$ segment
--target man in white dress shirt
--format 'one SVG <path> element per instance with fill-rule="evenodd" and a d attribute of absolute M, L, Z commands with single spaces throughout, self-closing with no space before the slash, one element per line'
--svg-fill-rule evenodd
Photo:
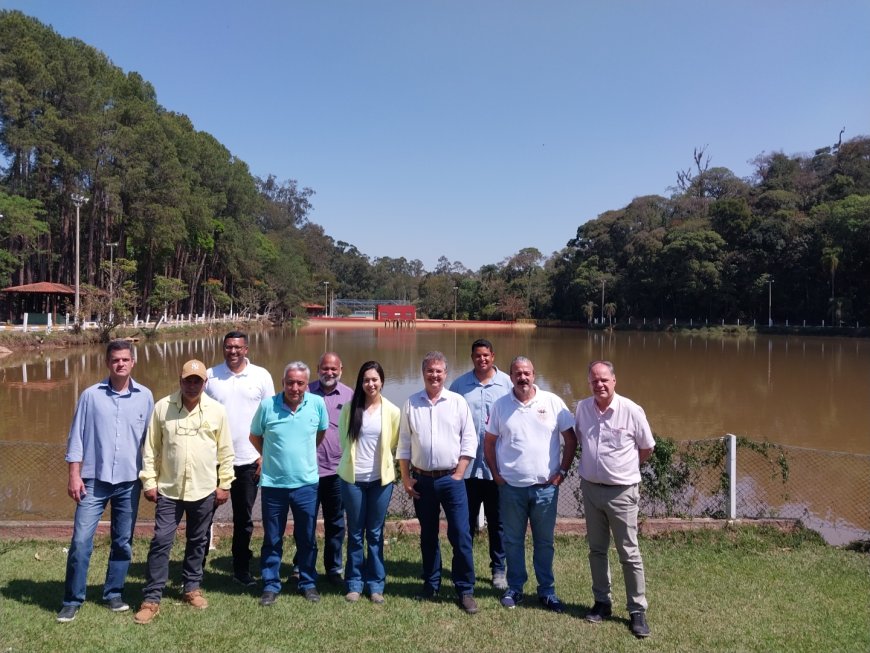
<path fill-rule="evenodd" d="M 447 359 L 441 352 L 430 352 L 423 359 L 422 368 L 425 389 L 410 396 L 402 409 L 397 453 L 404 489 L 414 500 L 415 511 L 421 528 L 421 548 L 423 568 L 423 588 L 417 599 L 431 600 L 440 592 L 441 576 L 441 556 L 438 538 L 440 510 L 443 506 L 448 526 L 448 539 L 453 549 L 452 578 L 461 608 L 471 615 L 479 611 L 473 596 L 475 577 L 467 498 L 464 480 L 465 470 L 476 454 L 478 439 L 469 407 L 464 397 L 443 387 L 447 374 Z"/>

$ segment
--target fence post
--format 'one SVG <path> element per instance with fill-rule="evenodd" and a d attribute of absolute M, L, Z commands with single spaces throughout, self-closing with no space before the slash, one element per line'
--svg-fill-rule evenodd
<path fill-rule="evenodd" d="M 728 474 L 729 482 L 728 513 L 728 519 L 732 520 L 736 519 L 736 509 L 737 461 L 736 436 L 728 433 L 726 436 Z"/>

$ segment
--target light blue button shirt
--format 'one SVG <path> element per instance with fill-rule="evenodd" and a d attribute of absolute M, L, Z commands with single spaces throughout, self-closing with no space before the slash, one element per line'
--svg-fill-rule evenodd
<path fill-rule="evenodd" d="M 478 438 L 478 449 L 476 457 L 466 471 L 466 478 L 477 478 L 487 480 L 492 480 L 492 475 L 484 459 L 483 447 L 484 437 L 492 404 L 498 399 L 512 391 L 513 386 L 509 375 L 495 368 L 495 375 L 484 384 L 479 381 L 472 370 L 458 377 L 450 386 L 450 390 L 464 396 L 470 408 Z"/>
<path fill-rule="evenodd" d="M 115 392 L 108 378 L 86 389 L 79 398 L 69 434 L 65 459 L 67 463 L 80 462 L 82 479 L 96 479 L 107 483 L 118 484 L 137 480 L 142 466 L 142 447 L 154 403 L 151 391 L 130 379 L 126 390 L 120 393 Z"/>

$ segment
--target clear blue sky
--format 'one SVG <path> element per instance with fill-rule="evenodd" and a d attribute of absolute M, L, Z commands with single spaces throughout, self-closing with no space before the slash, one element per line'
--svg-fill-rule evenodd
<path fill-rule="evenodd" d="M 258 175 L 295 179 L 316 192 L 311 218 L 337 240 L 349 241 L 367 255 L 418 258 L 431 270 L 441 254 L 474 270 L 531 246 L 548 255 L 564 246 L 582 223 L 647 193 L 668 195 L 677 171 L 691 166 L 693 148 L 706 145 L 713 166 L 725 166 L 743 178 L 753 172 L 749 161 L 762 152 L 805 153 L 835 142 L 842 127 L 845 139 L 870 134 L 870 2 L 801 0 L 640 1 L 396 0 L 146 0 L 0 0 L 0 8 L 18 9 L 105 52 L 121 69 L 138 72 L 155 86 L 161 105 L 189 116 L 197 129 L 210 132 Z"/>

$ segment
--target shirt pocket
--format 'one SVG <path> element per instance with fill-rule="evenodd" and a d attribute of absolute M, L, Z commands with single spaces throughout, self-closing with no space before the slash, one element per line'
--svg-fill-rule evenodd
<path fill-rule="evenodd" d="M 624 429 L 609 427 L 602 427 L 601 432 L 601 439 L 604 444 L 613 449 L 620 449 L 627 445 L 631 438 L 631 437 L 628 431 Z"/>

